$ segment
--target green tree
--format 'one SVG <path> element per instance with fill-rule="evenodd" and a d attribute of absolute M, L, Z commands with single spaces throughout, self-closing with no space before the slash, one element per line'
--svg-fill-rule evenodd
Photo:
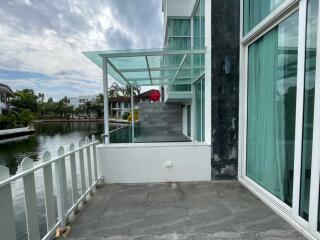
<path fill-rule="evenodd" d="M 29 109 L 31 112 L 36 113 L 37 113 L 38 107 L 38 100 L 37 102 L 38 97 L 34 92 L 32 89 L 24 89 L 20 91 L 16 91 L 15 96 L 12 101 L 11 103 L 20 111 L 24 109 Z"/>
<path fill-rule="evenodd" d="M 122 92 L 122 87 L 120 86 L 115 82 L 109 87 L 108 92 L 109 99 L 110 98 L 115 98 L 119 97 L 121 92 Z"/>
<path fill-rule="evenodd" d="M 131 96 L 131 86 L 127 85 L 128 86 L 125 86 L 122 90 L 123 95 L 129 97 Z M 137 86 L 134 86 L 133 89 L 133 95 L 135 96 L 140 94 L 141 90 L 141 88 Z"/>

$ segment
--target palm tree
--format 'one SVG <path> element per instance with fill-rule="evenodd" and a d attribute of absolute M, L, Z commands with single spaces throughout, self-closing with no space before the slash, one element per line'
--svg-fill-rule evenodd
<path fill-rule="evenodd" d="M 131 86 L 128 85 L 124 87 L 122 92 L 124 96 L 130 97 L 131 95 Z M 140 94 L 141 90 L 141 88 L 137 86 L 133 86 L 133 95 L 135 96 Z"/>
<path fill-rule="evenodd" d="M 110 86 L 110 87 L 108 91 L 109 98 L 115 98 L 119 97 L 120 93 L 122 90 L 120 86 L 115 82 Z"/>

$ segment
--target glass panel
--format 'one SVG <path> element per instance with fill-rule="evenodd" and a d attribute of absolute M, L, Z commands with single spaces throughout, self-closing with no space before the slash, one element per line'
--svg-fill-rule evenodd
<path fill-rule="evenodd" d="M 296 95 L 297 69 L 298 26 L 298 12 L 296 12 L 258 40 L 249 47 L 248 74 L 248 99 L 247 165 L 247 176 L 290 206 L 292 202 L 294 151 L 295 117 Z"/>
<path fill-rule="evenodd" d="M 191 28 L 190 19 L 168 19 L 168 35 L 169 37 L 174 36 L 191 36 Z"/>
<path fill-rule="evenodd" d="M 187 134 L 190 138 L 191 134 L 191 106 L 189 105 L 187 105 Z"/>
<path fill-rule="evenodd" d="M 170 90 L 170 91 L 179 92 L 190 92 L 191 90 L 191 85 L 189 84 L 183 84 L 179 85 L 173 85 L 171 89 Z"/>
<path fill-rule="evenodd" d="M 149 78 L 149 72 L 123 72 L 122 74 L 128 79 L 133 78 Z"/>
<path fill-rule="evenodd" d="M 204 4 L 204 0 L 200 0 L 194 16 L 193 19 L 193 47 L 196 48 L 201 48 L 205 46 L 205 25 Z M 204 55 L 202 54 L 194 54 L 193 58 L 193 62 L 194 66 L 204 65 Z M 202 73 L 201 69 L 195 69 L 194 72 L 196 74 L 200 74 Z"/>
<path fill-rule="evenodd" d="M 190 49 L 191 45 L 191 38 L 189 37 L 169 37 L 168 42 L 168 48 L 171 49 L 177 49 L 181 50 Z"/>
<path fill-rule="evenodd" d="M 147 68 L 146 60 L 144 56 L 140 56 L 136 57 L 129 57 L 131 58 L 125 57 L 120 57 L 108 59 L 119 69 L 136 68 Z"/>
<path fill-rule="evenodd" d="M 177 79 L 189 79 L 188 83 L 186 81 L 182 84 L 190 84 L 193 79 L 199 77 L 199 74 L 192 74 L 194 70 L 191 70 L 194 68 L 192 60 L 196 54 L 190 46 L 188 50 L 170 49 L 151 49 L 108 51 L 102 51 L 84 52 L 85 57 L 86 56 L 99 67 L 102 68 L 102 59 L 101 55 L 103 54 L 107 56 L 117 70 L 115 71 L 111 65 L 108 65 L 108 74 L 121 84 L 127 86 L 127 82 L 116 72 L 119 70 L 125 78 L 136 79 L 134 84 L 142 86 L 145 84 L 148 85 L 166 85 L 170 84 L 175 76 L 183 58 L 187 53 L 187 57 L 178 75 Z M 150 82 L 149 73 L 147 70 L 147 65 L 146 58 L 148 59 L 149 67 L 157 71 L 151 71 L 151 75 L 157 81 Z M 197 66 L 196 68 L 198 72 L 202 73 L 204 68 L 204 62 Z M 170 77 L 170 81 L 165 80 Z M 198 54 L 204 56 L 204 53 Z M 206 49 L 202 48 L 202 52 Z M 126 68 L 126 72 L 122 70 Z M 146 71 L 141 72 L 141 69 Z M 146 56 L 149 54 L 153 56 Z M 199 49 L 195 50 L 199 52 Z"/>
<path fill-rule="evenodd" d="M 244 35 L 250 31 L 252 29 L 266 17 L 283 2 L 285 1 L 283 0 L 243 0 L 243 6 L 244 10 L 243 15 L 244 15 L 243 19 L 244 23 Z"/>
<path fill-rule="evenodd" d="M 306 44 L 305 74 L 304 91 L 304 104 L 302 149 L 301 170 L 300 200 L 300 208 L 299 215 L 308 221 L 309 215 L 309 203 L 310 189 L 311 167 L 312 148 L 313 130 L 314 99 L 315 87 L 315 76 L 316 60 L 317 38 L 318 9 L 319 1 L 317 0 L 309 0 L 307 8 Z"/>
<path fill-rule="evenodd" d="M 204 141 L 204 78 L 199 81 L 195 83 L 195 112 L 196 110 L 195 123 L 196 129 L 195 139 L 200 142 L 203 141 Z"/>

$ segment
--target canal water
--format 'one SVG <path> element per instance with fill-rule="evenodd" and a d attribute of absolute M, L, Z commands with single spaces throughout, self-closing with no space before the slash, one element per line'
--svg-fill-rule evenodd
<path fill-rule="evenodd" d="M 38 123 L 34 124 L 35 130 L 35 134 L 27 137 L 18 138 L 7 141 L 0 142 L 0 165 L 8 166 L 11 176 L 20 171 L 20 162 L 26 157 L 32 158 L 35 162 L 39 161 L 43 152 L 48 151 L 51 153 L 52 157 L 57 156 L 57 151 L 60 146 L 62 146 L 67 150 L 70 143 L 72 142 L 77 146 L 79 141 L 83 139 L 87 136 L 95 135 L 97 139 L 101 141 L 101 135 L 104 129 L 103 122 L 50 122 L 46 123 Z M 12 191 L 17 234 L 17 239 L 27 239 L 26 230 L 25 212 L 24 207 L 22 180 L 17 180 L 12 185 Z M 37 202 L 40 219 L 40 228 L 41 236 L 44 236 L 46 232 L 46 224 L 44 203 L 43 180 L 42 171 L 40 170 L 35 172 L 35 178 L 37 193 Z M 110 135 L 110 142 L 113 143 L 127 142 L 131 141 L 131 128 L 122 125 L 110 124 L 110 131 L 112 130 L 119 129 Z M 70 179 L 68 179 L 68 205 L 71 206 L 71 196 Z M 66 161 L 66 167 L 68 172 L 68 161 Z"/>

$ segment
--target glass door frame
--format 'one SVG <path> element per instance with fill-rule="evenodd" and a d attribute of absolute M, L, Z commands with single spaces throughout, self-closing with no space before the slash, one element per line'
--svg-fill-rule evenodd
<path fill-rule="evenodd" d="M 240 18 L 240 59 L 239 74 L 240 78 L 239 103 L 239 115 L 238 178 L 239 182 L 250 190 L 275 211 L 289 222 L 301 232 L 312 239 L 320 238 L 320 234 L 317 230 L 318 220 L 319 188 L 320 160 L 320 50 L 317 51 L 316 62 L 316 69 L 314 115 L 312 154 L 309 213 L 309 220 L 308 222 L 299 216 L 300 198 L 300 189 L 302 149 L 303 118 L 304 98 L 305 64 L 306 29 L 307 19 L 307 4 L 308 0 L 286 0 L 275 10 L 243 37 L 243 1 L 241 1 Z M 248 68 L 248 49 L 250 45 L 287 18 L 296 11 L 299 11 L 298 42 L 297 84 L 296 103 L 295 143 L 294 160 L 294 168 L 293 191 L 292 208 L 286 204 L 252 180 L 246 175 L 247 127 L 247 98 L 248 94 L 247 90 Z M 318 14 L 318 18 L 317 47 L 320 46 L 320 8 Z"/>

